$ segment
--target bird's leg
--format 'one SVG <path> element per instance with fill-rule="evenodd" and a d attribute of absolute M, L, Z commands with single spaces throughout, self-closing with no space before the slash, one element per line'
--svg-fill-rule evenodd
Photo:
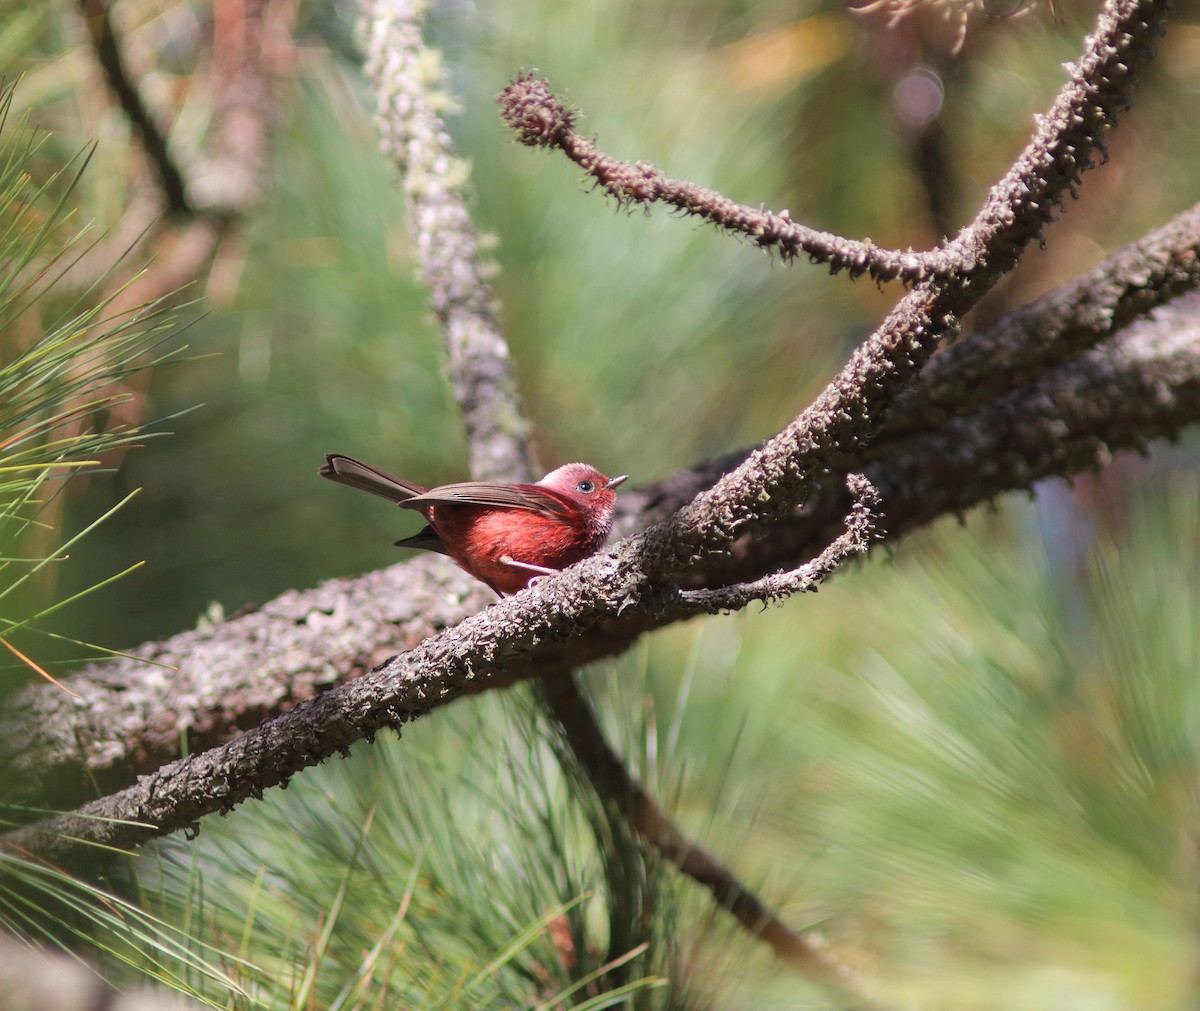
<path fill-rule="evenodd" d="M 503 564 L 524 569 L 531 572 L 541 575 L 551 575 L 559 570 L 520 561 L 514 559 L 508 555 L 501 555 L 498 560 Z"/>
<path fill-rule="evenodd" d="M 508 555 L 501 555 L 498 560 L 503 564 L 524 569 L 536 574 L 527 581 L 527 587 L 531 587 L 535 585 L 538 579 L 542 576 L 555 574 L 558 570 L 516 560 Z"/>

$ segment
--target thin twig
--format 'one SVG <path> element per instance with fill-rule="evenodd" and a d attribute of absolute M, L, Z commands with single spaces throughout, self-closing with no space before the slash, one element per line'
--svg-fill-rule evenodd
<path fill-rule="evenodd" d="M 792 220 L 787 210 L 776 213 L 743 205 L 700 185 L 666 176 L 649 164 L 623 162 L 604 153 L 596 144 L 573 130 L 576 112 L 555 96 L 546 81 L 530 75 L 520 75 L 499 96 L 502 117 L 521 142 L 529 146 L 557 148 L 595 179 L 596 183 L 623 206 L 662 203 L 750 240 L 761 248 L 773 250 L 787 263 L 803 252 L 815 262 L 828 263 L 834 272 L 846 268 L 854 277 L 866 272 L 879 282 L 899 278 L 912 281 L 925 275 L 923 254 L 914 251 L 900 252 L 885 250 L 868 241 L 853 240 L 811 228 Z"/>
<path fill-rule="evenodd" d="M 866 553 L 876 530 L 874 514 L 879 502 L 878 492 L 862 474 L 850 474 L 846 482 L 852 501 L 851 513 L 845 519 L 844 530 L 817 557 L 792 569 L 768 574 L 752 581 L 730 583 L 721 587 L 681 591 L 682 600 L 702 612 L 712 614 L 744 608 L 754 601 L 761 601 L 765 604 L 801 593 L 812 592 L 850 556 Z"/>
<path fill-rule="evenodd" d="M 164 203 L 173 199 L 167 177 L 175 174 L 188 197 L 185 210 L 155 227 L 146 213 L 146 199 L 134 196 L 127 216 L 110 241 L 98 243 L 71 272 L 88 284 L 123 258 L 127 261 L 146 247 L 154 251 L 152 262 L 132 279 L 116 275 L 112 283 L 115 311 L 124 311 L 165 297 L 202 277 L 235 226 L 262 197 L 267 178 L 267 145 L 278 114 L 271 93 L 271 77 L 282 59 L 269 49 L 279 41 L 269 39 L 269 0 L 244 0 L 236 4 L 218 4 L 214 9 L 213 45 L 210 76 L 214 97 L 213 119 L 204 150 L 191 159 L 191 178 L 185 179 L 145 110 L 126 100 L 126 93 L 138 94 L 125 76 L 112 88 L 162 182 Z M 112 35 L 107 0 L 80 0 L 106 74 L 126 74 L 117 38 Z M 145 115 L 150 131 L 138 126 L 138 116 Z"/>
<path fill-rule="evenodd" d="M 110 313 L 116 318 L 179 293 L 204 276 L 244 213 L 262 197 L 267 174 L 267 140 L 276 115 L 268 78 L 276 61 L 268 58 L 266 36 L 267 0 L 243 0 L 215 6 L 211 79 L 215 96 L 213 121 L 203 158 L 193 161 L 194 177 L 187 182 L 187 208 L 153 226 L 145 217 L 148 200 L 135 198 L 112 240 L 96 244 L 71 271 L 89 286 L 98 277 L 108 277 Z M 174 201 L 173 185 L 185 186 L 177 164 L 169 158 L 165 139 L 158 133 L 127 77 L 105 0 L 80 0 L 97 50 L 124 112 L 129 116 L 149 159 L 156 165 L 168 206 Z M 111 423 L 132 427 L 141 422 L 151 370 L 144 370 L 130 381 L 130 393 L 113 412 Z M 128 271 L 113 271 L 114 263 L 132 260 L 135 247 L 140 255 L 146 245 L 155 251 L 151 263 L 130 278 Z M 117 467 L 118 455 L 105 462 Z"/>

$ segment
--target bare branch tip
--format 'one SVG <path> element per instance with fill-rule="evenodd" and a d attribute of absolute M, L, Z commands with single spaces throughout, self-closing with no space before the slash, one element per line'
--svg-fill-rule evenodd
<path fill-rule="evenodd" d="M 516 134 L 520 143 L 534 147 L 550 147 L 560 145 L 565 137 L 573 131 L 575 112 L 552 93 L 548 81 L 533 74 L 520 73 L 497 97 L 502 119 Z"/>
<path fill-rule="evenodd" d="M 852 473 L 847 476 L 846 485 L 849 492 L 855 502 L 872 511 L 877 508 L 880 500 L 879 492 L 869 479 L 861 473 Z"/>

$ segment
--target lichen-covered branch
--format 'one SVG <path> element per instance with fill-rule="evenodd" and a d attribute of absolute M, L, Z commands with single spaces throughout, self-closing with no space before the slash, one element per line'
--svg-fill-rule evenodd
<path fill-rule="evenodd" d="M 83 813 L 145 822 L 146 827 L 66 817 L 0 838 L 0 845 L 34 850 L 56 859 L 79 858 L 87 845 L 71 838 L 131 846 L 193 824 L 206 813 L 227 809 L 386 726 L 402 723 L 466 693 L 507 685 L 554 668 L 618 654 L 642 633 L 694 614 L 669 587 L 657 592 L 629 575 L 644 560 L 644 539 L 636 538 L 456 624 L 368 674 L 341 685 L 217 749 L 152 771 L 131 788 L 83 807 Z M 890 540 L 939 515 L 958 513 L 1011 487 L 1026 488 L 1042 477 L 1094 468 L 1116 450 L 1174 433 L 1200 417 L 1200 298 L 1190 296 L 1055 373 L 995 406 L 962 418 L 952 428 L 906 439 L 863 471 L 879 493 Z M 296 629 L 285 656 L 255 615 L 240 617 L 176 645 L 184 655 L 205 634 L 223 661 L 212 682 L 239 676 L 249 691 L 266 657 L 335 678 L 342 659 L 328 652 L 331 641 L 359 656 L 369 645 L 358 625 L 357 602 L 368 607 L 369 624 L 383 629 L 409 593 L 429 594 L 404 632 L 414 637 L 464 607 L 461 599 L 446 607 L 436 599 L 467 579 L 424 558 L 372 575 L 354 600 L 344 596 L 358 581 L 342 581 L 305 594 L 293 593 L 263 610 L 278 626 Z M 691 574 L 700 586 L 751 578 L 829 538 L 822 498 L 803 516 L 777 525 L 769 537 L 706 563 Z M 80 753 L 54 756 L 40 749 L 38 724 L 62 719 L 52 710 L 63 694 L 32 689 L 8 708 L 2 730 L 12 761 L 67 760 L 79 769 Z M 207 673 L 188 666 L 169 677 L 185 684 Z M 59 723 L 62 739 L 69 738 L 72 724 Z M 166 691 L 155 713 L 166 709 Z M 24 766 L 10 781 L 30 773 Z M 122 727 L 108 736 L 119 742 Z M 130 722 L 145 718 L 129 711 Z"/>
<path fill-rule="evenodd" d="M 896 252 L 880 248 L 869 241 L 854 240 L 811 228 L 791 219 L 788 211 L 774 212 L 742 205 L 709 188 L 667 176 L 646 163 L 621 161 L 604 153 L 594 142 L 573 131 L 576 112 L 551 92 L 548 82 L 530 75 L 520 75 L 499 96 L 502 117 L 524 145 L 559 149 L 622 206 L 662 204 L 715 225 L 762 248 L 775 251 L 786 263 L 804 252 L 815 262 L 828 263 L 833 271 L 847 269 L 853 277 L 868 272 L 875 280 L 912 279 L 923 275 L 923 254 L 914 251 Z"/>
<path fill-rule="evenodd" d="M 683 601 L 700 612 L 712 614 L 744 608 L 754 601 L 766 603 L 782 600 L 799 593 L 812 592 L 847 559 L 867 552 L 876 527 L 873 512 L 879 504 L 878 492 L 862 474 L 850 474 L 846 483 L 852 502 L 851 513 L 845 518 L 845 529 L 818 556 L 794 568 L 777 571 L 746 582 L 733 582 L 713 588 L 680 591 Z"/>
<path fill-rule="evenodd" d="M 9 802 L 32 802 L 49 795 L 71 804 L 124 786 L 178 756 L 181 732 L 192 751 L 210 748 L 346 678 L 351 678 L 487 605 L 491 596 L 442 559 L 423 557 L 353 579 L 334 580 L 313 590 L 289 592 L 251 613 L 212 622 L 136 651 L 173 669 L 124 658 L 88 666 L 67 680 L 80 702 L 54 689 L 33 685 L 7 701 L 0 718 L 7 774 L 0 782 L 0 797 Z M 1121 449 L 1138 449 L 1200 420 L 1200 304 L 1190 295 L 1160 309 L 1153 320 L 1136 322 L 1089 353 L 992 403 L 981 403 L 942 427 L 912 430 L 893 440 L 886 426 L 877 441 L 833 474 L 804 509 L 776 524 L 760 539 L 737 543 L 729 554 L 711 557 L 686 574 L 685 587 L 717 587 L 795 565 L 795 560 L 812 557 L 837 536 L 849 503 L 843 475 L 859 468 L 879 491 L 889 542 L 944 514 L 958 514 L 1011 489 L 1029 489 L 1037 480 L 1096 468 Z M 624 530 L 640 529 L 671 515 L 747 455 L 742 453 L 622 494 Z M 569 666 L 621 653 L 656 621 L 624 619 L 583 634 L 544 654 L 515 659 L 509 671 L 513 680 L 533 676 L 547 655 Z M 901 404 L 893 420 L 904 422 Z"/>
<path fill-rule="evenodd" d="M 471 474 L 478 480 L 519 480 L 527 477 L 529 468 L 525 420 L 521 414 L 508 349 L 494 311 L 492 294 L 481 273 L 478 240 L 464 201 L 467 166 L 457 158 L 440 116 L 453 102 L 440 90 L 442 71 L 437 54 L 424 45 L 421 33 L 423 0 L 364 0 L 361 36 L 366 56 L 366 73 L 374 89 L 383 148 L 403 180 L 410 227 L 416 243 L 421 275 L 429 291 L 430 305 L 441 326 L 452 383 L 467 432 Z"/>
<path fill-rule="evenodd" d="M 524 434 L 528 426 L 519 404 L 507 346 L 491 307 L 491 292 L 481 277 L 477 262 L 477 242 L 462 192 L 463 181 L 447 170 L 458 162 L 437 111 L 448 102 L 439 92 L 434 55 L 423 43 L 420 25 L 423 4 L 366 3 L 361 34 L 368 49 L 367 72 L 377 94 L 379 124 L 385 139 L 384 148 L 394 160 L 404 181 L 411 229 L 421 254 L 421 266 L 441 325 L 448 370 L 465 422 L 473 478 L 516 481 L 531 479 Z M 570 724 L 601 740 L 601 731 L 582 702 Z M 572 675 L 565 669 L 561 676 L 569 681 Z"/>
<path fill-rule="evenodd" d="M 1107 3 L 1079 64 L 1071 68 L 1071 80 L 1039 124 L 1033 140 L 1006 176 L 992 190 L 977 219 L 953 240 L 926 252 L 885 250 L 872 243 L 819 231 L 792 220 L 787 211 L 777 213 L 745 206 L 703 186 L 666 176 L 650 165 L 617 160 L 574 131 L 575 112 L 552 93 L 546 80 L 521 74 L 499 97 L 502 117 L 524 145 L 559 149 L 594 179 L 598 186 L 624 206 L 661 203 L 743 237 L 789 261 L 804 252 L 813 262 L 828 264 L 832 271 L 847 270 L 854 276 L 866 273 L 878 281 L 962 278 L 964 270 L 983 279 L 989 272 L 981 269 L 996 251 L 992 237 L 999 230 L 1019 248 L 1039 233 L 1078 182 L 1082 173 L 1096 164 L 1095 153 L 1104 154 L 1102 135 L 1127 102 L 1134 71 L 1150 57 L 1150 41 L 1160 33 L 1168 2 L 1140 3 Z"/>
<path fill-rule="evenodd" d="M 986 331 L 949 348 L 930 362 L 917 385 L 905 394 L 889 427 L 892 437 L 907 429 L 929 428 L 972 404 L 1001 395 L 1044 373 L 1057 364 L 1072 359 L 1142 315 L 1200 284 L 1200 208 L 1199 204 L 1108 257 L 1095 268 L 1001 320 Z"/>

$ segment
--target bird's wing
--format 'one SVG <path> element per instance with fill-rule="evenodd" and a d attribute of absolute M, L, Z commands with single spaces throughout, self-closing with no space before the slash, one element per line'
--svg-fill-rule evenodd
<path fill-rule="evenodd" d="M 486 482 L 466 482 L 436 487 L 398 504 L 405 508 L 419 508 L 441 505 L 475 505 L 524 510 L 560 515 L 564 515 L 570 511 L 568 503 L 560 496 L 543 488 L 533 485 L 520 485 Z"/>

